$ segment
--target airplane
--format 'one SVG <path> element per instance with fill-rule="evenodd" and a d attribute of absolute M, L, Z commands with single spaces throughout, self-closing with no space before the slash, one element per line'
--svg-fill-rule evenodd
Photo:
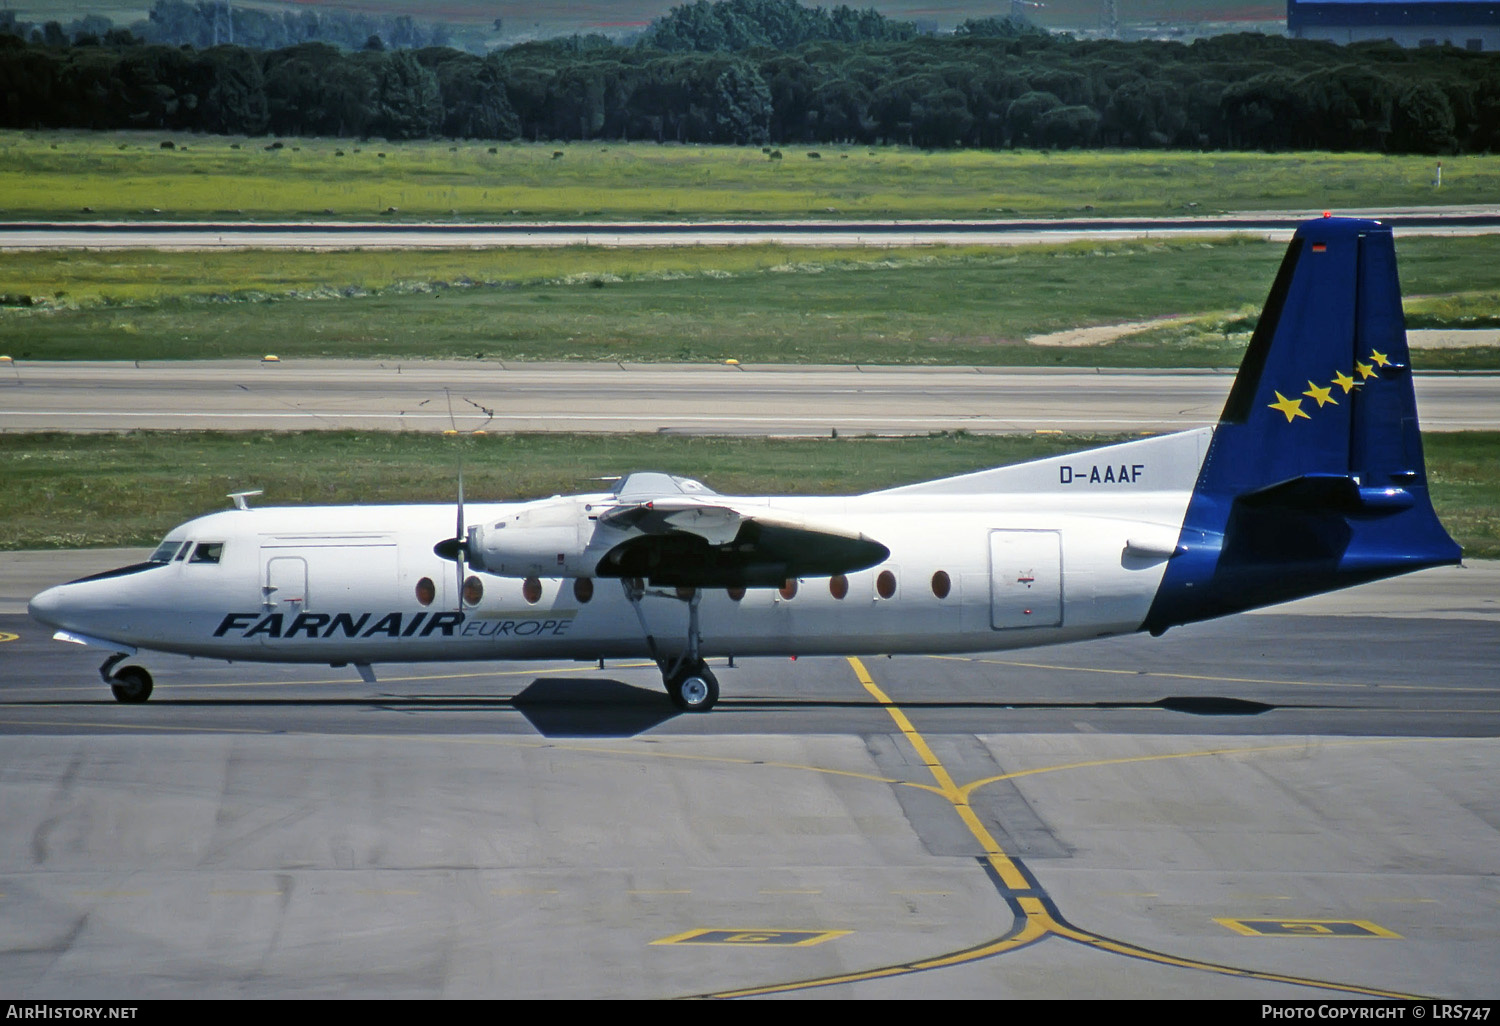
<path fill-rule="evenodd" d="M 376 664 L 440 660 L 653 660 L 676 707 L 697 713 L 714 707 L 720 686 L 707 660 L 770 655 L 930 654 L 1004 650 L 1168 628 L 1457 561 L 1462 551 L 1441 526 L 1428 495 L 1391 228 L 1378 222 L 1325 216 L 1302 224 L 1289 245 L 1217 425 L 952 477 L 838 497 L 720 495 L 698 481 L 656 472 L 630 474 L 607 492 L 464 506 L 461 479 L 456 504 L 251 509 L 246 499 L 172 529 L 147 561 L 51 588 L 31 600 L 30 615 L 57 630 L 54 638 L 107 650 L 100 674 L 121 703 L 146 702 L 154 680 L 135 658 L 151 651 L 228 660 L 350 665 L 372 683 Z"/>

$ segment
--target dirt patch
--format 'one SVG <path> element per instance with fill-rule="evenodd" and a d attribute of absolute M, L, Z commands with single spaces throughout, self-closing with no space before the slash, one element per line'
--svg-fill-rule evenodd
<path fill-rule="evenodd" d="M 1029 337 L 1027 343 L 1047 347 L 1083 347 L 1106 344 L 1134 334 L 1155 328 L 1191 323 L 1202 318 L 1177 316 L 1137 322 L 1089 327 Z M 1409 347 L 1416 349 L 1455 349 L 1500 346 L 1500 329 L 1414 329 L 1407 332 Z"/>
<path fill-rule="evenodd" d="M 1082 347 L 1103 344 L 1143 331 L 1166 326 L 1189 323 L 1199 318 L 1175 316 L 1114 325 L 1096 326 L 1034 336 L 1027 339 L 1028 343 L 1033 345 L 1055 347 Z"/>
<path fill-rule="evenodd" d="M 1500 346 L 1500 329 L 1415 329 L 1407 331 L 1408 343 L 1411 348 L 1427 349 L 1471 348 L 1477 347 Z"/>

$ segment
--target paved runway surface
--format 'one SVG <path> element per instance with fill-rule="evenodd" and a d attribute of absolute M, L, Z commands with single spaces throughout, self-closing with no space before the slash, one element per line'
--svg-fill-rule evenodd
<path fill-rule="evenodd" d="M 1491 998 L 1500 961 L 1500 802 L 1493 784 L 1500 761 L 1500 564 L 1442 569 L 1218 623 L 1053 649 L 964 658 L 750 660 L 720 674 L 725 698 L 708 716 L 675 716 L 649 667 L 558 663 L 384 667 L 373 686 L 344 671 L 152 659 L 159 689 L 146 706 L 117 706 L 94 674 L 97 654 L 54 643 L 22 614 L 0 612 L 0 683 L 0 991 L 11 997 L 659 997 L 751 993 L 841 997 L 1226 997 L 1301 1000 L 1387 995 Z M 0 564 L 0 598 L 115 560 L 116 554 L 8 555 Z"/>
<path fill-rule="evenodd" d="M 980 432 L 1176 430 L 1216 421 L 1233 373 L 1048 371 L 983 368 L 889 368 L 709 365 L 501 364 L 491 361 L 287 361 L 271 364 L 253 361 L 20 363 L 0 368 L 0 430 L 253 429 L 290 430 L 336 429 L 443 430 L 450 424 L 444 389 L 451 389 L 460 428 L 514 431 L 660 431 L 767 434 L 900 434 L 959 429 Z M 1431 431 L 1500 428 L 1500 375 L 1448 374 L 1415 377 L 1423 428 Z"/>
<path fill-rule="evenodd" d="M 1060 243 L 1088 239 L 1164 238 L 1247 233 L 1278 241 L 1288 240 L 1299 222 L 1318 213 L 1314 211 L 1260 211 L 1196 217 L 959 221 L 816 221 L 477 223 L 310 222 L 15 222 L 0 225 L 0 249 L 208 249 L 469 248 L 515 246 L 645 246 L 762 244 L 829 246 L 990 245 Z M 1500 224 L 1500 208 L 1425 207 L 1408 209 L 1339 211 L 1340 215 L 1383 219 L 1403 235 L 1457 235 L 1490 233 Z"/>

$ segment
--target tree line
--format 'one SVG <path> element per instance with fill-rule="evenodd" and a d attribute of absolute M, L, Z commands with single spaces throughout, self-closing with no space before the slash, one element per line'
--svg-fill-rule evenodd
<path fill-rule="evenodd" d="M 11 128 L 151 129 L 253 135 L 556 140 L 627 140 L 749 144 L 899 144 L 926 148 L 1089 147 L 1220 149 L 1318 149 L 1424 153 L 1489 152 L 1500 148 L 1500 57 L 1445 47 L 1408 50 L 1383 42 L 1347 46 L 1261 35 L 1220 36 L 1191 43 L 1087 41 L 977 23 L 975 30 L 947 37 L 814 38 L 789 48 L 753 43 L 741 49 L 678 49 L 576 36 L 477 55 L 445 47 L 345 50 L 315 42 L 265 50 L 235 45 L 175 47 L 96 40 L 88 45 L 52 45 L 0 34 L 0 126 Z M 796 5 L 789 0 L 735 0 L 740 4 Z M 817 24 L 849 27 L 828 13 Z"/>
<path fill-rule="evenodd" d="M 317 40 L 345 48 L 363 48 L 377 38 L 383 47 L 404 48 L 453 45 L 483 53 L 486 31 L 482 27 L 416 19 L 409 15 L 377 15 L 331 8 L 273 11 L 234 5 L 225 0 L 155 0 L 144 18 L 122 26 L 102 14 L 86 14 L 65 24 L 55 20 L 39 23 L 22 21 L 13 10 L 0 11 L 0 33 L 50 45 L 157 43 L 200 47 L 229 44 L 261 49 L 273 49 Z"/>

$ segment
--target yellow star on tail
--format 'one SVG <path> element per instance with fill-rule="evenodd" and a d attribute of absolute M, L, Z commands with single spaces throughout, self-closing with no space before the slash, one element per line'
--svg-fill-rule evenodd
<path fill-rule="evenodd" d="M 1337 371 L 1332 381 L 1342 388 L 1345 394 L 1351 392 L 1359 383 L 1355 381 L 1353 377 Z"/>
<path fill-rule="evenodd" d="M 1308 382 L 1309 388 L 1301 394 L 1311 397 L 1316 400 L 1320 408 L 1325 405 L 1330 404 L 1338 405 L 1337 401 L 1332 398 L 1331 393 L 1331 387 L 1319 387 L 1309 380 Z"/>
<path fill-rule="evenodd" d="M 1360 375 L 1362 379 L 1367 379 L 1374 376 L 1374 370 L 1372 365 L 1356 362 L 1355 366 L 1356 370 Z"/>
<path fill-rule="evenodd" d="M 1383 367 L 1389 365 L 1388 355 L 1373 350 L 1369 358 L 1375 363 Z"/>
<path fill-rule="evenodd" d="M 1284 396 L 1277 390 L 1275 394 L 1278 401 L 1272 404 L 1268 404 L 1269 408 L 1277 409 L 1285 415 L 1288 423 L 1292 422 L 1297 417 L 1311 419 L 1309 415 L 1301 410 L 1301 399 L 1290 399 Z"/>

